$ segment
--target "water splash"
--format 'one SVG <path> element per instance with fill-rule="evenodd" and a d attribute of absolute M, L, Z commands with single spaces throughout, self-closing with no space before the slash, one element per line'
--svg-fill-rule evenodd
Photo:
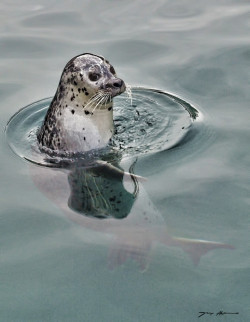
<path fill-rule="evenodd" d="M 128 84 L 126 84 L 126 89 L 125 93 L 127 94 L 128 98 L 130 101 L 130 106 L 134 105 L 133 104 L 132 91 L 132 86 Z"/>

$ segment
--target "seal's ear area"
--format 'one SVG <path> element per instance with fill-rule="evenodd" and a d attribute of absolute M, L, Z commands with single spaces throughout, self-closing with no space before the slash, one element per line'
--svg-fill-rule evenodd
<path fill-rule="evenodd" d="M 110 67 L 110 71 L 115 77 L 116 75 L 116 73 L 114 68 L 111 64 Z M 107 61 L 106 60 L 106 62 L 107 62 Z M 108 62 L 108 64 L 109 64 L 109 63 Z"/>
<path fill-rule="evenodd" d="M 80 67 L 75 65 L 74 60 L 70 60 L 66 65 L 64 68 L 63 73 L 61 74 L 70 73 L 78 73 L 82 70 L 81 69 Z"/>
<path fill-rule="evenodd" d="M 97 58 L 101 59 L 104 63 L 105 62 L 105 58 L 101 56 L 95 54 L 89 53 L 84 53 L 74 57 L 70 60 L 69 60 L 64 69 L 64 72 L 80 72 L 81 68 L 80 67 L 81 64 L 83 66 L 89 64 L 94 63 L 94 59 Z M 80 64 L 78 63 L 81 62 Z"/>

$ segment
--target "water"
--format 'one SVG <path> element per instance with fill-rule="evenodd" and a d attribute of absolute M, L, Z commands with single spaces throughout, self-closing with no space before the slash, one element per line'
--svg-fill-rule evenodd
<path fill-rule="evenodd" d="M 133 158 L 168 150 L 182 143 L 187 135 L 197 127 L 197 122 L 201 117 L 200 113 L 193 106 L 179 98 L 169 93 L 152 89 L 134 87 L 129 90 L 130 94 L 129 99 L 125 93 L 114 100 L 114 116 L 115 134 L 112 138 L 112 142 L 108 146 L 108 148 L 101 151 L 90 151 L 90 153 L 77 154 L 64 153 L 64 157 L 62 157 L 62 151 L 49 151 L 42 153 L 38 145 L 37 138 L 37 132 L 42 125 L 49 106 L 52 99 L 50 98 L 38 101 L 23 108 L 13 115 L 6 126 L 6 138 L 10 147 L 16 154 L 24 159 L 40 165 L 57 167 L 63 162 L 74 162 L 76 158 L 85 160 L 85 163 L 93 164 L 95 159 L 99 159 L 103 157 L 108 157 L 109 161 L 117 161 L 116 154 L 121 158 Z"/>
<path fill-rule="evenodd" d="M 227 321 L 248 321 L 250 316 L 249 303 L 249 160 L 249 63 L 250 59 L 249 32 L 249 16 L 250 6 L 248 1 L 210 1 L 206 3 L 193 1 L 103 1 L 101 5 L 96 1 L 43 1 L 35 5 L 33 1 L 11 2 L 3 1 L 1 5 L 0 68 L 2 77 L 0 84 L 1 110 L 1 218 L 1 306 L 0 321 L 196 321 L 201 310 L 215 314 L 199 317 L 205 321 L 223 319 Z M 174 93 L 200 110 L 204 117 L 197 132 L 190 131 L 182 144 L 170 150 L 151 155 L 147 158 L 138 158 L 135 168 L 135 173 L 147 177 L 147 182 L 143 183 L 147 195 L 158 209 L 171 236 L 211 240 L 233 245 L 236 249 L 214 249 L 202 257 L 198 266 L 193 265 L 188 254 L 178 247 L 167 247 L 157 242 L 151 250 L 150 264 L 145 272 L 141 273 L 136 262 L 129 260 L 123 266 L 110 270 L 107 265 L 108 237 L 100 231 L 95 231 L 74 223 L 62 211 L 35 183 L 34 177 L 41 178 L 43 169 L 30 164 L 14 154 L 8 146 L 4 132 L 8 119 L 22 107 L 54 94 L 63 67 L 70 58 L 82 52 L 101 54 L 111 61 L 120 77 L 130 84 L 160 89 Z M 221 310 L 239 315 L 214 316 Z"/>

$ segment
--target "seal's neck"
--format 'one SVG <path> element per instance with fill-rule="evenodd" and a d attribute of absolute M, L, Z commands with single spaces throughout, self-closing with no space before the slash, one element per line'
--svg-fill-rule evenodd
<path fill-rule="evenodd" d="M 62 116 L 61 121 L 63 133 L 67 147 L 67 151 L 87 151 L 92 149 L 96 149 L 105 147 L 108 143 L 113 134 L 114 130 L 113 121 L 113 110 L 103 109 L 99 110 L 92 108 L 87 110 L 82 108 L 77 108 L 71 104 L 62 112 Z M 86 115 L 86 111 L 88 112 Z"/>
<path fill-rule="evenodd" d="M 113 104 L 112 100 L 105 105 L 100 104 L 85 97 L 78 96 L 73 99 L 68 95 L 59 99 L 56 94 L 49 109 L 43 125 L 38 136 L 39 143 L 53 150 L 58 150 L 70 152 L 85 152 L 94 149 L 99 149 L 106 146 L 114 133 L 113 116 Z"/>

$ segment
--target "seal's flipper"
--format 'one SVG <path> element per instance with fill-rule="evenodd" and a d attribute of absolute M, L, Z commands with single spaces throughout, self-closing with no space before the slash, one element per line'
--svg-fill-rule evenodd
<path fill-rule="evenodd" d="M 132 245 L 121 243 L 115 243 L 115 245 L 110 248 L 108 256 L 108 267 L 112 270 L 119 266 L 123 265 L 125 262 L 130 260 L 135 261 L 138 265 L 140 269 L 141 272 L 145 271 L 147 268 L 149 264 L 150 254 L 150 244 L 138 245 Z"/>
<path fill-rule="evenodd" d="M 140 182 L 144 182 L 147 181 L 147 178 L 137 175 L 131 172 L 128 172 L 124 171 L 119 167 L 113 165 L 105 161 L 99 160 L 95 163 L 100 167 L 101 167 L 103 171 L 109 172 L 111 175 L 119 177 L 119 176 L 123 176 L 124 180 L 131 180 L 132 177 Z"/>
<path fill-rule="evenodd" d="M 220 248 L 229 249 L 234 249 L 234 247 L 230 245 L 222 243 L 203 240 L 195 240 L 183 238 L 173 237 L 173 241 L 175 245 L 181 247 L 184 251 L 188 253 L 194 264 L 194 265 L 198 265 L 201 257 L 207 253 L 208 251 Z"/>

